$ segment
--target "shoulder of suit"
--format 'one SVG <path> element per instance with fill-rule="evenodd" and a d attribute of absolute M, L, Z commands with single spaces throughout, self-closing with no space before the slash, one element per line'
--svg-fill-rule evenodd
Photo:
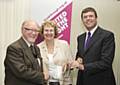
<path fill-rule="evenodd" d="M 68 44 L 67 41 L 58 39 L 55 39 L 55 43 L 60 44 Z"/>
<path fill-rule="evenodd" d="M 10 44 L 9 46 L 18 47 L 20 47 L 20 42 L 19 44 L 20 39 L 19 39 L 15 41 Z"/>
<path fill-rule="evenodd" d="M 60 45 L 58 46 L 63 45 L 69 44 L 66 42 L 68 41 L 57 39 L 55 39 L 55 42 L 57 46 Z M 44 47 L 45 47 L 46 43 L 45 45 L 45 41 L 43 41 L 38 44 L 37 45 L 39 48 Z"/>
<path fill-rule="evenodd" d="M 38 44 L 36 45 L 40 48 L 38 49 L 47 49 L 45 41 L 44 40 L 42 41 Z"/>
<path fill-rule="evenodd" d="M 86 33 L 86 32 L 83 33 L 77 36 L 77 38 L 80 38 L 85 37 Z"/>
<path fill-rule="evenodd" d="M 103 34 L 108 35 L 113 34 L 113 35 L 115 34 L 111 31 L 104 29 L 99 27 L 99 28 Z"/>
<path fill-rule="evenodd" d="M 14 50 L 21 49 L 22 49 L 22 47 L 20 43 L 20 39 L 19 39 L 15 41 L 10 44 L 7 48 L 8 49 Z"/>

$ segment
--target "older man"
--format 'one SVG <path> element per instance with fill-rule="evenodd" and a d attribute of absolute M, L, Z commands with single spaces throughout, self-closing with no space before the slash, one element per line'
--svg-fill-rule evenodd
<path fill-rule="evenodd" d="M 22 36 L 20 39 L 9 45 L 7 49 L 6 56 L 4 63 L 5 67 L 5 85 L 45 85 L 45 80 L 43 70 L 42 64 L 42 60 L 39 49 L 38 47 L 34 45 L 34 43 L 38 35 L 39 31 L 39 27 L 37 23 L 35 21 L 31 20 L 28 20 L 24 21 L 21 28 Z M 33 47 L 32 49 L 30 48 Z"/>

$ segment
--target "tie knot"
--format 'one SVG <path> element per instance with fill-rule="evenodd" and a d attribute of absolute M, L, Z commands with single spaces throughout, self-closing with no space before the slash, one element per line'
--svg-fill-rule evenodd
<path fill-rule="evenodd" d="M 32 45 L 30 45 L 30 49 L 33 51 L 34 50 L 34 46 Z"/>
<path fill-rule="evenodd" d="M 30 45 L 30 48 L 34 46 L 32 45 Z"/>
<path fill-rule="evenodd" d="M 91 34 L 90 30 L 88 33 L 88 36 L 92 35 Z"/>

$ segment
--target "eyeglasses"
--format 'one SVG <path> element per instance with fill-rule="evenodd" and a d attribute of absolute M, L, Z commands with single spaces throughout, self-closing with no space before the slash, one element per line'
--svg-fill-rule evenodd
<path fill-rule="evenodd" d="M 31 29 L 27 28 L 23 28 L 26 30 L 30 32 L 40 32 L 40 30 Z"/>

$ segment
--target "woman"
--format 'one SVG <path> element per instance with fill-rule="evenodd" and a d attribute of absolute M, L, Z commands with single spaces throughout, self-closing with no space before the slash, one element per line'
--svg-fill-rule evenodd
<path fill-rule="evenodd" d="M 43 61 L 44 65 L 43 63 L 44 73 L 45 71 L 47 78 L 49 75 L 49 77 L 48 81 L 49 85 L 72 85 L 72 81 L 70 75 L 70 71 L 68 64 L 72 59 L 72 55 L 68 44 L 66 41 L 62 40 L 60 40 L 56 38 L 58 33 L 57 29 L 57 25 L 52 21 L 47 21 L 43 23 L 41 27 L 41 34 L 43 35 L 44 39 L 39 45 L 38 43 L 38 47 L 40 48 L 41 55 L 43 59 Z"/>

